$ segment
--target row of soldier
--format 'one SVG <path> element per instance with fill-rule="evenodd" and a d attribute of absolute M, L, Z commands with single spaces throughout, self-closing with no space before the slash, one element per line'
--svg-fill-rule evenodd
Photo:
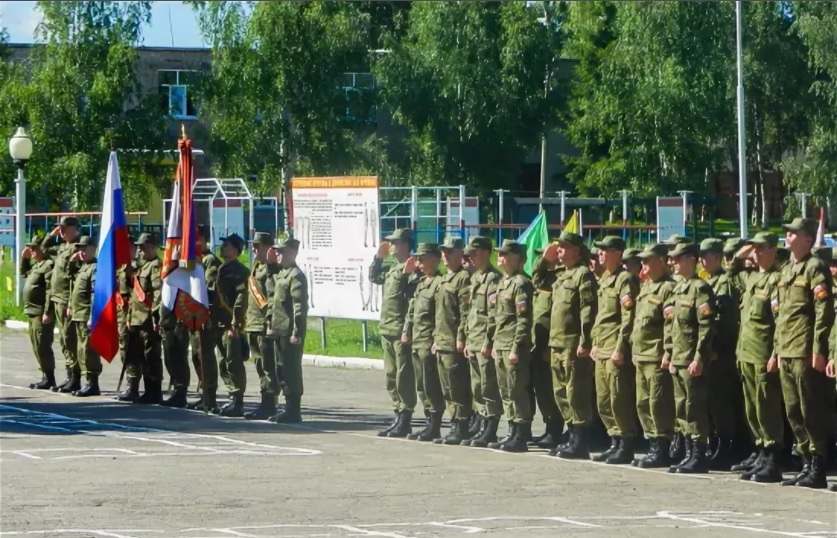
<path fill-rule="evenodd" d="M 674 473 L 702 473 L 712 469 L 739 471 L 742 478 L 759 482 L 781 482 L 787 420 L 802 469 L 783 484 L 820 488 L 826 486 L 826 460 L 834 423 L 834 382 L 827 379 L 837 376 L 837 338 L 833 300 L 837 261 L 826 248 L 812 254 L 818 223 L 810 219 L 796 219 L 785 226 L 785 249 L 775 234 L 764 232 L 747 241 L 708 239 L 698 245 L 679 235 L 640 250 L 628 249 L 621 237 L 609 236 L 595 243 L 597 253 L 593 260 L 580 235 L 565 232 L 538 255 L 530 280 L 524 271 L 526 246 L 507 240 L 497 250 L 499 271 L 491 264 L 492 244 L 488 238 L 474 236 L 467 245 L 451 237 L 441 245 L 422 243 L 411 256 L 411 232 L 404 228 L 387 237 L 370 267 L 370 280 L 383 285 L 380 327 L 388 391 L 393 402 L 394 419 L 379 435 L 520 452 L 533 443 L 562 458 L 590 458 L 592 429 L 597 415 L 610 437 L 610 448 L 593 456 L 596 461 L 650 468 L 663 467 Z M 413 433 L 410 419 L 419 400 L 425 415 L 425 428 Z M 533 439 L 531 428 L 537 406 L 547 427 L 544 435 Z M 498 439 L 498 427 L 503 414 L 508 422 L 508 435 Z M 649 441 L 645 455 L 635 454 L 641 435 Z M 442 415 L 447 411 L 451 430 L 441 433 Z"/>
<path fill-rule="evenodd" d="M 300 405 L 303 393 L 302 354 L 307 324 L 308 286 L 306 277 L 295 262 L 300 244 L 292 238 L 275 244 L 272 235 L 260 232 L 253 235 L 254 262 L 250 270 L 238 260 L 246 243 L 237 233 L 221 239 L 220 258 L 207 247 L 208 227 L 199 226 L 196 244 L 205 276 L 209 302 L 209 320 L 197 331 L 190 331 L 162 303 L 162 262 L 154 236 L 143 232 L 133 244 L 132 263 L 117 269 L 119 345 L 127 388 L 116 397 L 121 401 L 198 409 L 227 416 L 288 422 L 301 422 Z M 49 389 L 82 397 L 100 395 L 101 358 L 89 346 L 91 308 L 96 270 L 96 243 L 88 236 L 81 236 L 78 219 L 65 216 L 57 227 L 43 238 L 34 237 L 23 250 L 20 270 L 25 279 L 23 294 L 32 348 L 42 375 L 41 380 L 29 386 L 34 389 Z M 247 381 L 244 361 L 253 357 L 260 382 L 261 402 L 257 409 L 244 413 L 244 396 Z M 56 326 L 65 362 L 67 379 L 56 384 L 53 336 Z M 200 388 L 200 398 L 192 403 L 186 401 L 190 382 L 189 349 Z M 219 372 L 230 394 L 227 403 L 219 408 L 216 400 Z M 169 375 L 171 393 L 163 399 L 163 354 Z M 277 407 L 278 394 L 284 394 L 285 407 Z"/>

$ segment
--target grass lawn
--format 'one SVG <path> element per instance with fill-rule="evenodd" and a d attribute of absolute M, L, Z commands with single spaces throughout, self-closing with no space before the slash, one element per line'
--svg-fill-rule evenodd
<path fill-rule="evenodd" d="M 15 267 L 11 260 L 13 256 L 13 250 L 7 247 L 2 247 L 4 251 L 3 261 L 0 265 L 0 322 L 10 319 L 21 320 L 25 321 L 26 317 L 23 312 L 22 308 L 16 307 L 15 300 L 14 286 L 15 276 Z"/>
<path fill-rule="evenodd" d="M 325 323 L 326 333 L 326 349 L 321 348 L 321 325 L 320 318 L 309 318 L 308 327 L 304 349 L 306 353 L 342 357 L 381 358 L 381 348 L 377 322 L 368 321 L 368 350 L 364 351 L 362 345 L 362 322 L 356 320 L 334 319 L 326 319 Z"/>

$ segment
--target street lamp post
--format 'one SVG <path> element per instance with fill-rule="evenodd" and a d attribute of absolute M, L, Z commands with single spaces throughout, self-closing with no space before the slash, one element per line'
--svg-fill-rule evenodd
<path fill-rule="evenodd" d="M 20 263 L 25 237 L 26 187 L 24 173 L 24 169 L 32 153 L 32 142 L 23 126 L 18 128 L 16 132 L 9 141 L 9 152 L 17 168 L 17 176 L 15 181 L 16 189 L 15 246 L 15 290 L 16 304 L 20 307 L 22 300 L 22 289 L 21 276 L 16 264 Z"/>

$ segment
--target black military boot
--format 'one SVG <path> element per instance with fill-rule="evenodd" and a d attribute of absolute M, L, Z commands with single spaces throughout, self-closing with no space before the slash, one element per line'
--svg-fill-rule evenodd
<path fill-rule="evenodd" d="M 669 457 L 671 461 L 678 462 L 682 461 L 686 457 L 687 440 L 683 434 L 676 432 L 674 438 L 669 447 Z"/>
<path fill-rule="evenodd" d="M 117 402 L 118 401 L 134 403 L 139 397 L 139 378 L 131 378 L 127 380 L 127 385 L 124 391 L 120 392 L 116 397 Z"/>
<path fill-rule="evenodd" d="M 758 452 L 757 456 L 750 466 L 741 473 L 740 478 L 744 480 L 751 480 L 754 475 L 759 471 L 764 464 L 767 455 L 767 451 L 765 448 L 761 448 Z"/>
<path fill-rule="evenodd" d="M 795 476 L 790 479 L 782 481 L 781 484 L 783 486 L 793 486 L 798 484 L 798 482 L 805 478 L 811 471 L 811 458 L 805 456 L 801 456 L 803 464 L 801 470 Z"/>
<path fill-rule="evenodd" d="M 43 372 L 42 378 L 40 382 L 30 384 L 29 387 L 31 389 L 46 390 L 52 389 L 55 385 L 54 371 Z"/>
<path fill-rule="evenodd" d="M 692 456 L 692 452 L 694 447 L 694 443 L 690 437 L 684 437 L 684 445 L 683 456 L 681 460 L 671 466 L 668 471 L 670 473 L 675 473 L 680 467 L 684 465 L 691 460 Z M 669 456 L 673 451 L 670 449 Z"/>
<path fill-rule="evenodd" d="M 781 468 L 778 462 L 778 451 L 775 445 L 763 450 L 765 454 L 760 467 L 753 470 L 751 480 L 755 482 L 766 483 L 776 483 L 782 481 L 782 475 Z"/>
<path fill-rule="evenodd" d="M 161 381 L 150 382 L 147 378 L 144 383 L 145 385 L 145 392 L 134 402 L 140 404 L 160 404 L 162 401 Z"/>
<path fill-rule="evenodd" d="M 826 470 L 825 458 L 821 455 L 814 455 L 810 457 L 810 470 L 808 474 L 796 482 L 796 486 L 805 487 L 815 489 L 823 489 L 827 487 Z"/>
<path fill-rule="evenodd" d="M 487 425 L 487 418 L 475 412 L 472 415 L 472 421 L 469 427 L 467 436 L 461 443 L 462 446 L 470 446 L 471 440 L 477 438 L 484 433 Z"/>
<path fill-rule="evenodd" d="M 731 466 L 729 471 L 736 472 L 742 472 L 751 470 L 755 466 L 758 459 L 762 457 L 763 453 L 761 449 L 757 448 L 751 452 L 749 456 L 740 462 Z"/>
<path fill-rule="evenodd" d="M 706 451 L 707 448 L 706 443 L 692 440 L 691 445 L 692 446 L 690 459 L 685 463 L 677 468 L 676 472 L 680 474 L 690 474 L 707 473 L 710 467 Z"/>
<path fill-rule="evenodd" d="M 454 445 L 460 445 L 467 434 L 468 426 L 468 419 L 456 419 L 453 423 L 447 435 L 439 442 L 439 440 L 434 440 L 437 444 Z"/>
<path fill-rule="evenodd" d="M 61 385 L 57 388 L 57 392 L 64 393 L 71 393 L 80 389 L 81 388 L 80 381 L 80 374 L 76 372 L 73 372 L 67 382 Z"/>
<path fill-rule="evenodd" d="M 640 468 L 665 468 L 671 466 L 671 460 L 669 456 L 669 440 L 665 438 L 655 438 L 650 440 L 651 448 L 648 454 L 643 458 L 636 460 L 636 466 Z"/>
<path fill-rule="evenodd" d="M 525 423 L 521 423 L 517 425 L 516 434 L 515 436 L 500 445 L 499 449 L 508 452 L 528 452 L 528 444 L 526 440 L 531 437 L 531 423 L 527 422 Z"/>
<path fill-rule="evenodd" d="M 202 395 L 199 400 L 192 402 L 187 405 L 188 409 L 196 410 L 214 414 L 217 414 L 221 411 L 218 407 L 215 392 Z"/>
<path fill-rule="evenodd" d="M 161 405 L 169 407 L 183 408 L 187 406 L 187 388 L 185 386 L 174 388 L 166 399 L 161 402 Z"/>
<path fill-rule="evenodd" d="M 621 443 L 621 438 L 617 436 L 613 436 L 611 439 L 611 443 L 608 449 L 597 455 L 591 457 L 592 461 L 599 462 L 603 462 L 607 460 L 613 453 L 617 451 Z"/>
<path fill-rule="evenodd" d="M 259 405 L 255 410 L 244 413 L 244 418 L 248 420 L 265 420 L 276 414 L 276 399 L 274 394 L 261 393 L 261 400 Z"/>
<path fill-rule="evenodd" d="M 535 442 L 535 445 L 543 449 L 551 449 L 558 445 L 562 434 L 564 425 L 563 420 L 559 418 L 560 419 L 553 419 L 547 422 L 545 435 Z"/>
<path fill-rule="evenodd" d="M 429 428 L 422 432 L 417 438 L 418 441 L 425 442 L 430 442 L 435 440 L 441 438 L 441 434 L 442 412 L 430 413 Z"/>
<path fill-rule="evenodd" d="M 485 427 L 480 435 L 470 441 L 470 446 L 475 447 L 484 448 L 497 441 L 497 437 L 496 435 L 500 419 L 499 417 L 485 417 Z"/>
<path fill-rule="evenodd" d="M 376 436 L 382 437 L 386 437 L 388 433 L 394 429 L 398 423 L 401 413 L 398 411 L 394 411 L 395 415 L 392 421 L 385 429 L 378 432 Z"/>
<path fill-rule="evenodd" d="M 271 422 L 289 424 L 298 424 L 302 422 L 301 411 L 301 396 L 286 396 L 286 404 L 283 410 L 282 410 L 269 419 Z"/>
<path fill-rule="evenodd" d="M 71 383 L 73 376 L 73 369 L 66 369 L 66 376 L 65 380 L 50 389 L 54 392 L 58 392 L 62 387 Z"/>
<path fill-rule="evenodd" d="M 567 430 L 563 434 L 562 438 L 556 446 L 551 449 L 550 455 L 555 456 L 559 450 L 568 448 L 572 442 L 575 432 L 576 427 L 572 424 L 567 424 Z"/>
<path fill-rule="evenodd" d="M 556 454 L 559 458 L 568 459 L 589 459 L 589 447 L 587 439 L 587 428 L 583 426 L 575 426 L 573 429 L 573 434 L 566 448 L 559 448 Z"/>
<path fill-rule="evenodd" d="M 429 411 L 425 410 L 424 412 L 425 418 L 425 425 L 423 429 L 418 432 L 413 432 L 407 435 L 407 440 L 417 440 L 422 435 L 426 433 L 431 426 L 431 415 Z"/>
<path fill-rule="evenodd" d="M 734 447 L 732 439 L 720 437 L 716 448 L 713 452 L 709 460 L 710 469 L 715 470 L 729 470 L 734 460 L 733 459 Z"/>
<path fill-rule="evenodd" d="M 98 377 L 92 376 L 94 377 L 89 377 L 87 381 L 84 386 L 80 389 L 71 393 L 75 396 L 79 397 L 100 396 L 100 390 L 98 382 Z"/>
<path fill-rule="evenodd" d="M 388 432 L 387 437 L 392 438 L 406 438 L 412 431 L 412 426 L 411 422 L 412 418 L 412 411 L 404 410 L 400 415 L 399 420 L 395 428 Z"/>
<path fill-rule="evenodd" d="M 235 393 L 230 395 L 228 402 L 220 408 L 220 415 L 226 417 L 239 417 L 243 416 L 243 395 L 240 393 Z"/>
<path fill-rule="evenodd" d="M 604 461 L 608 464 L 616 465 L 619 464 L 630 464 L 633 460 L 635 451 L 636 439 L 632 437 L 630 438 L 621 438 L 620 440 L 619 447 Z"/>
<path fill-rule="evenodd" d="M 499 449 L 502 444 L 507 442 L 516 435 L 516 431 L 518 427 L 518 425 L 509 420 L 508 425 L 508 434 L 504 437 L 494 442 L 490 442 L 487 444 L 487 448 L 494 449 Z"/>

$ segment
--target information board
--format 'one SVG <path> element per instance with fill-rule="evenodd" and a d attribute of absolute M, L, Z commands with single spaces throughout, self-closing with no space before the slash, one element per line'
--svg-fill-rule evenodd
<path fill-rule="evenodd" d="M 663 241 L 674 234 L 685 235 L 686 229 L 686 218 L 683 197 L 657 197 L 657 241 Z"/>

